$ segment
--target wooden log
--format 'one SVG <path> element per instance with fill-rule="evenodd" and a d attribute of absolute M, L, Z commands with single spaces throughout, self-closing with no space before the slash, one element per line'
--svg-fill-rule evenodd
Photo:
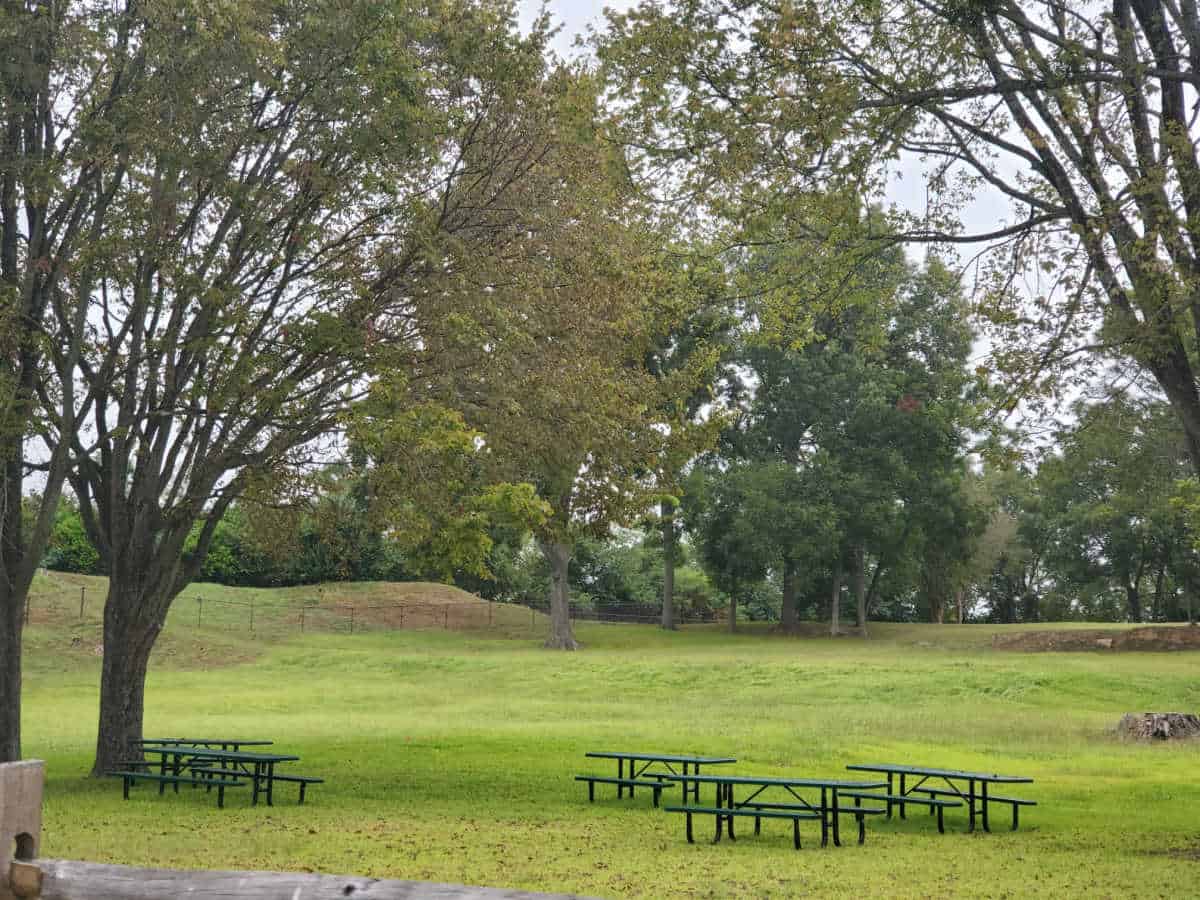
<path fill-rule="evenodd" d="M 73 861 L 39 859 L 36 864 L 43 871 L 40 900 L 168 900 L 185 897 L 191 900 L 376 900 L 542 900 L 586 900 L 575 895 L 531 893 L 522 891 L 414 881 L 381 880 L 361 877 L 292 873 L 149 869 Z"/>

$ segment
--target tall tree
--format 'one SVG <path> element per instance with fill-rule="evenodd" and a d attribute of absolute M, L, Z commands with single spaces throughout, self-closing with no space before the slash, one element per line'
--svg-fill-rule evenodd
<path fill-rule="evenodd" d="M 71 482 L 85 526 L 109 574 L 95 772 L 109 770 L 141 734 L 146 666 L 172 600 L 201 568 L 223 514 L 241 491 L 273 469 L 307 465 L 315 442 L 336 428 L 383 354 L 396 366 L 418 341 L 409 325 L 410 285 L 430 263 L 422 249 L 429 231 L 478 220 L 437 202 L 455 171 L 440 154 L 446 136 L 466 127 L 500 83 L 540 60 L 543 29 L 527 41 L 516 36 L 511 4 L 497 0 L 379 3 L 300 0 L 282 6 L 266 0 L 208 7 L 170 0 L 145 4 L 80 3 L 74 7 L 89 51 L 79 71 L 56 71 L 50 78 L 62 91 L 52 111 L 75 125 L 86 140 L 59 139 L 60 170 L 85 179 L 87 249 L 63 261 L 62 302 L 51 300 L 63 341 L 52 348 L 61 384 L 42 389 L 47 408 L 68 383 L 78 385 L 71 414 L 52 422 L 44 437 L 54 453 L 72 454 Z M 407 244 L 406 253 L 380 254 L 383 241 Z M 75 366 L 68 354 L 73 343 L 84 348 Z"/>
<path fill-rule="evenodd" d="M 42 445 L 53 422 L 61 432 L 75 429 L 76 382 L 74 376 L 81 350 L 89 292 L 96 279 L 95 244 L 104 236 L 116 193 L 127 176 L 124 164 L 113 155 L 112 120 L 137 102 L 132 76 L 109 43 L 95 40 L 91 17 L 108 17 L 106 4 L 8 0 L 0 5 L 0 42 L 5 47 L 0 69 L 0 399 L 0 763 L 21 757 L 21 643 L 26 595 L 49 542 L 57 505 L 68 471 L 69 447 L 59 442 L 45 452 Z M 121 125 L 122 140 L 134 144 L 159 123 L 133 118 Z M 33 514 L 22 522 L 26 478 L 36 470 L 42 479 Z M 58 328 L 52 310 L 66 327 Z"/>
<path fill-rule="evenodd" d="M 483 450 L 478 459 L 494 482 L 531 484 L 552 512 L 535 529 L 536 540 L 550 567 L 550 648 L 573 649 L 578 646 L 569 621 L 568 568 L 575 540 L 582 534 L 604 535 L 610 526 L 642 517 L 659 489 L 653 476 L 673 447 L 696 436 L 681 411 L 701 374 L 712 369 L 708 353 L 692 353 L 686 365 L 653 371 L 650 366 L 655 336 L 669 333 L 693 302 L 689 280 L 665 259 L 666 242 L 638 204 L 612 146 L 601 139 L 592 77 L 561 68 L 547 71 L 540 83 L 496 106 L 479 126 L 478 139 L 457 156 L 468 171 L 489 159 L 497 175 L 460 181 L 454 202 L 468 208 L 484 206 L 494 211 L 486 226 L 454 235 L 431 245 L 439 260 L 440 278 L 430 285 L 431 297 L 450 296 L 459 314 L 449 321 L 436 306 L 419 302 L 424 349 L 406 386 L 392 392 L 399 408 L 419 395 L 461 415 L 466 426 L 478 432 Z"/>
<path fill-rule="evenodd" d="M 1133 363 L 1154 377 L 1185 431 L 1192 468 L 1200 473 L 1200 401 L 1196 365 L 1200 349 L 1200 159 L 1193 136 L 1192 107 L 1200 80 L 1200 20 L 1190 2 L 1123 0 L 1082 5 L 1072 0 L 990 0 L 969 3 L 916 0 L 744 3 L 725 0 L 675 0 L 642 4 L 626 14 L 613 14 L 600 46 L 644 173 L 679 196 L 703 204 L 753 238 L 754 221 L 767 214 L 800 223 L 838 194 L 878 195 L 893 179 L 901 160 L 923 168 L 928 198 L 924 209 L 897 212 L 893 232 L 906 241 L 993 246 L 986 312 L 996 328 L 996 362 L 1007 375 L 1008 398 L 1056 398 L 1071 367 L 1096 368 L 1109 356 Z M 992 191 L 1010 210 L 995 226 L 968 232 L 959 213 L 980 191 Z"/>

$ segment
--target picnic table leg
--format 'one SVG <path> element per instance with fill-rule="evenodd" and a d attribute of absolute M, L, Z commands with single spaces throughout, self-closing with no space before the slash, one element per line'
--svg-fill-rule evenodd
<path fill-rule="evenodd" d="M 888 781 L 887 791 L 889 798 L 886 802 L 886 815 L 889 820 L 892 817 L 893 805 L 890 798 L 893 794 L 893 774 L 889 772 L 887 775 L 887 783 Z"/>
<path fill-rule="evenodd" d="M 252 776 L 252 806 L 257 806 L 258 798 L 260 791 L 260 781 L 261 763 L 255 762 Z"/>
<path fill-rule="evenodd" d="M 905 773 L 900 773 L 900 785 L 899 794 L 902 798 L 906 793 L 905 781 L 906 777 Z M 899 802 L 899 816 L 902 820 L 906 818 L 906 804 L 902 801 Z"/>
<path fill-rule="evenodd" d="M 793 817 L 794 847 L 797 850 L 801 849 L 799 825 L 799 820 Z"/>
<path fill-rule="evenodd" d="M 984 780 L 980 785 L 981 795 L 982 819 L 983 828 L 985 832 L 990 832 L 988 812 L 988 783 Z"/>
<path fill-rule="evenodd" d="M 975 829 L 976 807 L 975 802 L 974 779 L 968 779 L 968 791 L 969 819 L 969 831 L 973 832 Z"/>
<path fill-rule="evenodd" d="M 828 845 L 828 808 L 826 802 L 826 788 L 822 786 L 821 791 L 821 846 L 824 847 Z"/>
<path fill-rule="evenodd" d="M 694 843 L 692 817 L 692 813 L 688 812 L 686 814 L 686 835 L 688 843 Z"/>
<path fill-rule="evenodd" d="M 1012 825 L 1011 830 L 1015 831 L 1018 827 L 1018 813 L 1019 805 L 1015 803 L 1012 806 Z"/>
<path fill-rule="evenodd" d="M 266 793 L 268 806 L 273 806 L 273 776 L 274 762 L 268 762 L 266 775 L 267 779 L 267 784 Z"/>
<path fill-rule="evenodd" d="M 716 814 L 715 835 L 713 843 L 719 842 L 722 836 L 723 822 L 724 817 L 719 812 Z M 716 799 L 715 806 L 718 810 L 722 808 L 723 804 L 724 794 L 723 786 L 719 783 L 716 784 Z"/>
<path fill-rule="evenodd" d="M 838 790 L 832 789 L 832 828 L 834 845 L 840 847 L 840 828 L 839 821 L 840 817 L 838 801 Z"/>
<path fill-rule="evenodd" d="M 618 779 L 622 779 L 625 777 L 624 772 L 624 759 L 618 756 Z M 618 799 L 623 798 L 623 786 L 619 781 L 617 785 Z"/>
<path fill-rule="evenodd" d="M 159 785 L 159 793 L 161 797 L 165 792 L 165 777 L 167 774 L 167 769 L 168 765 L 167 760 L 167 754 L 164 752 L 161 757 L 160 762 L 160 775 L 164 776 L 164 780 L 160 780 Z"/>
<path fill-rule="evenodd" d="M 861 845 L 865 843 L 865 815 L 859 812 L 856 817 L 858 828 L 858 844 Z M 861 808 L 861 797 L 855 797 L 855 808 Z"/>
<path fill-rule="evenodd" d="M 127 801 L 129 798 L 129 792 L 131 780 L 130 776 L 123 776 L 123 798 Z"/>

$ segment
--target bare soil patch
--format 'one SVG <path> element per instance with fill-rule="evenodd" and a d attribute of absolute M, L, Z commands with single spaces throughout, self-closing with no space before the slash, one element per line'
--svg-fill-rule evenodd
<path fill-rule="evenodd" d="M 1125 630 L 1105 629 L 1079 629 L 1036 631 L 993 636 L 993 647 L 997 649 L 1028 652 L 1067 651 L 1155 651 L 1200 650 L 1200 626 L 1149 626 Z"/>

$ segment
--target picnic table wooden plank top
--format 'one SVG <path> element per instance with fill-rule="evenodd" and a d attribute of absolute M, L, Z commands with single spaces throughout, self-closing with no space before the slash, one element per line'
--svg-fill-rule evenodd
<path fill-rule="evenodd" d="M 866 790 L 886 787 L 888 783 L 881 781 L 855 781 L 835 779 L 818 779 L 806 777 L 725 775 L 708 774 L 710 775 L 670 775 L 664 776 L 667 780 L 699 783 L 736 784 L 768 786 L 773 785 L 795 787 L 818 787 L 858 789 Z"/>
<path fill-rule="evenodd" d="M 265 746 L 272 745 L 274 741 L 258 739 L 246 740 L 224 738 L 219 739 L 169 738 L 147 738 L 130 742 L 142 745 L 193 745 L 200 746 L 214 744 L 235 744 L 239 746 Z"/>
<path fill-rule="evenodd" d="M 727 757 L 637 753 L 633 752 L 601 751 L 585 752 L 586 757 L 625 759 L 671 763 L 723 764 L 738 762 L 735 758 Z"/>
<path fill-rule="evenodd" d="M 1022 776 L 1013 776 L 990 773 L 890 764 L 853 764 L 845 766 L 849 770 L 949 778 L 954 778 L 997 783 L 1033 783 L 1033 778 Z"/>
<path fill-rule="evenodd" d="M 144 752 L 166 755 L 190 756 L 194 758 L 243 762 L 271 762 L 300 761 L 300 756 L 286 754 L 268 754 L 244 751 L 233 751 L 178 745 L 147 746 Z"/>

